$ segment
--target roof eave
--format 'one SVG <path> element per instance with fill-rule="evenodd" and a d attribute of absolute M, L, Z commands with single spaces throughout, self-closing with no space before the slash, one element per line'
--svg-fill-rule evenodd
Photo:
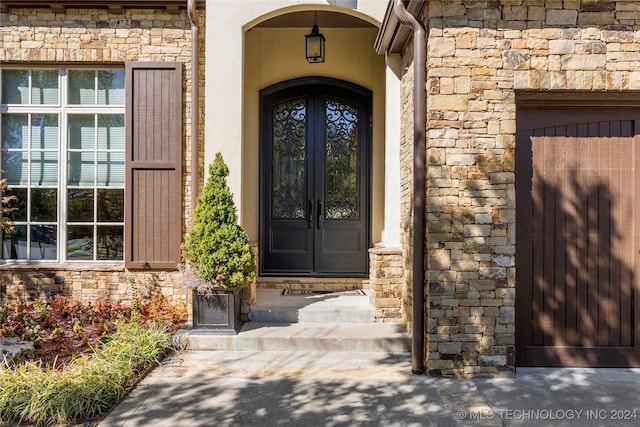
<path fill-rule="evenodd" d="M 412 33 L 411 29 L 407 26 L 401 24 L 398 19 L 393 10 L 393 0 L 390 0 L 386 9 L 385 16 L 375 41 L 374 48 L 378 54 L 387 54 L 400 53 L 407 42 Z M 408 12 L 415 16 L 419 16 L 426 4 L 428 0 L 404 0 L 405 5 Z"/>

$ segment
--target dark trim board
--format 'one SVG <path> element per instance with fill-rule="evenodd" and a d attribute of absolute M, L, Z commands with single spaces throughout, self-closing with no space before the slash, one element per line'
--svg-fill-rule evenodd
<path fill-rule="evenodd" d="M 111 1 L 99 0 L 3 0 L 0 4 L 0 12 L 5 13 L 14 8 L 50 8 L 55 13 L 64 13 L 67 8 L 76 8 L 83 9 L 94 8 L 107 9 L 113 13 L 122 13 L 123 9 L 129 8 L 152 9 L 164 9 L 170 13 L 176 13 L 187 8 L 187 0 L 168 0 L 164 1 L 152 0 L 115 0 Z M 198 8 L 202 9 L 206 7 L 206 1 L 200 0 L 197 3 Z"/>

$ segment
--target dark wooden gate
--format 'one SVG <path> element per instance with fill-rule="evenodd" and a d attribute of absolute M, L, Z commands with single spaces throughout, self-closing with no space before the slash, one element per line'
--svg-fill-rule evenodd
<path fill-rule="evenodd" d="M 640 176 L 637 164 L 640 123 L 640 110 L 636 108 L 615 108 L 609 105 L 598 108 L 535 108 L 526 106 L 518 108 L 518 120 L 516 180 L 517 202 L 517 343 L 517 364 L 527 366 L 581 366 L 604 367 L 639 366 L 638 328 L 634 324 L 638 318 L 638 280 L 635 274 L 640 242 L 637 188 Z"/>

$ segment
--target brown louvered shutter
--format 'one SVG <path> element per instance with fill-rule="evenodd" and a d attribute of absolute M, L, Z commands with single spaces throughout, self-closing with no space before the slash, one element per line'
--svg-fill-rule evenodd
<path fill-rule="evenodd" d="M 127 268 L 166 269 L 176 268 L 180 258 L 180 251 L 182 227 L 181 215 L 182 197 L 182 64 L 177 62 L 134 62 L 126 64 L 126 127 L 127 131 L 126 168 L 125 264 Z"/>

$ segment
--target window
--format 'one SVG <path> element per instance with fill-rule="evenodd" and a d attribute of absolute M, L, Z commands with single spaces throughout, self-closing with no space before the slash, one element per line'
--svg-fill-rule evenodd
<path fill-rule="evenodd" d="M 87 261 L 123 261 L 126 268 L 175 269 L 180 259 L 180 246 L 182 235 L 182 199 L 183 95 L 182 62 L 128 62 L 121 68 L 92 69 L 77 67 L 16 67 L 3 65 L 0 69 L 0 168 L 4 170 L 16 200 L 12 204 L 16 209 L 12 214 L 15 231 L 2 234 L 1 258 L 7 260 L 72 262 Z"/>
<path fill-rule="evenodd" d="M 0 166 L 16 199 L 12 204 L 16 209 L 11 215 L 15 228 L 13 232 L 2 234 L 2 259 L 61 261 L 122 261 L 124 257 L 125 144 L 125 69 L 84 69 L 71 68 L 3 68 L 0 72 L 1 103 L 0 126 Z"/>

